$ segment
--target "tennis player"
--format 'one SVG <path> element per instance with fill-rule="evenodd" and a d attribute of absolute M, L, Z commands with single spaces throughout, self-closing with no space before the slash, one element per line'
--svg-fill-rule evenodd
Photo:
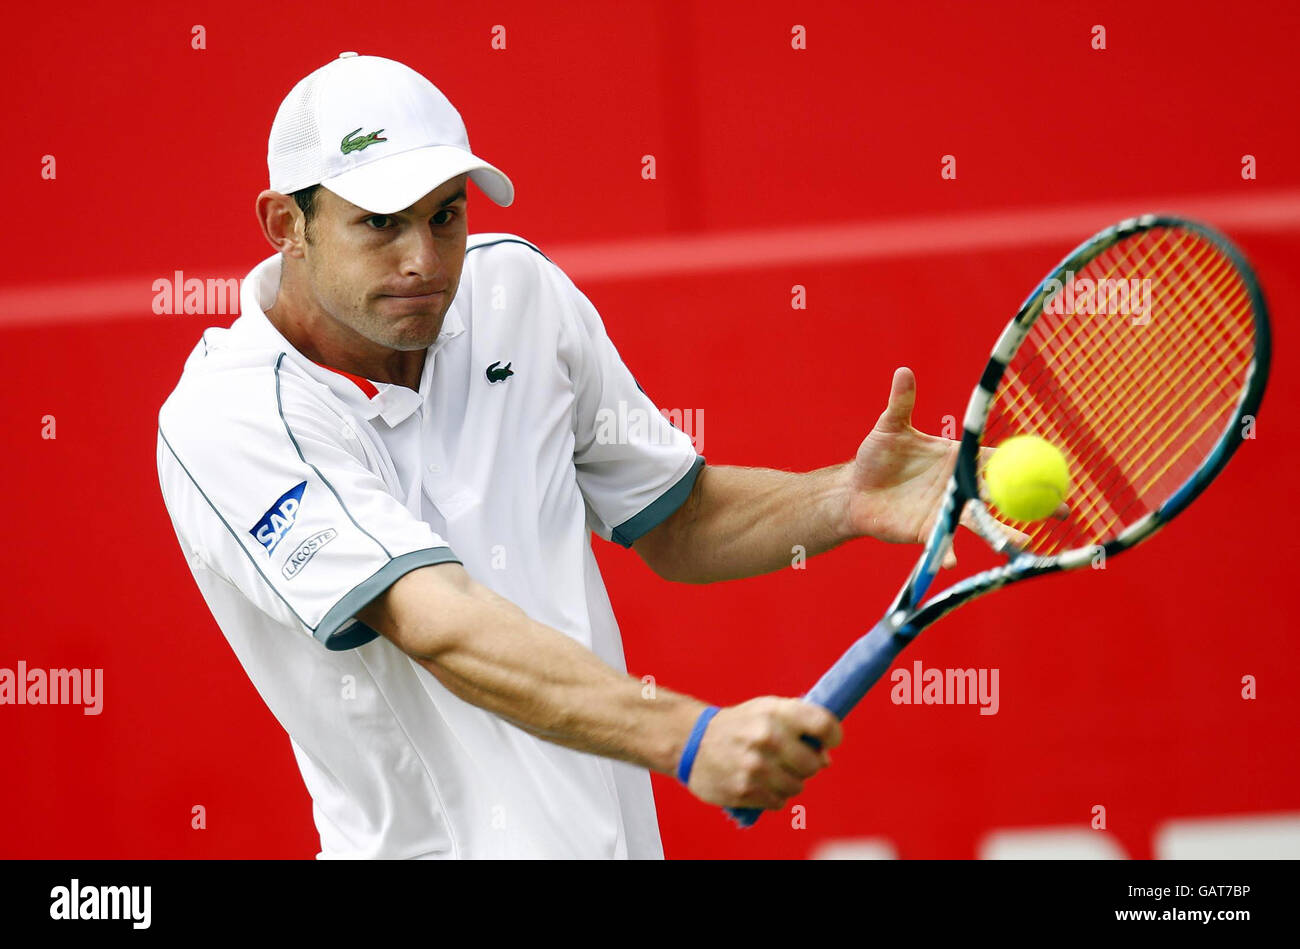
<path fill-rule="evenodd" d="M 725 708 L 627 675 L 618 627 L 591 549 L 591 532 L 632 549 L 663 579 L 706 584 L 787 567 L 796 544 L 813 556 L 855 536 L 916 543 L 932 523 L 957 443 L 920 434 L 909 423 L 916 385 L 909 370 L 896 372 L 887 408 L 850 462 L 803 474 L 705 464 L 685 434 L 667 422 L 624 365 L 593 305 L 537 247 L 516 235 L 467 233 L 468 182 L 503 207 L 514 200 L 510 179 L 471 152 L 460 114 L 426 78 L 394 60 L 346 53 L 296 84 L 279 108 L 269 139 L 269 188 L 256 197 L 257 219 L 274 252 L 247 275 L 235 324 L 206 329 L 160 412 L 157 461 L 163 497 L 197 586 L 254 685 L 286 731 L 310 794 L 321 857 L 662 857 L 649 769 L 674 776 L 709 804 L 782 809 L 830 759 L 800 739 L 812 735 L 828 750 L 841 741 L 838 721 L 822 707 L 768 695 Z M 684 616 L 660 634 L 706 639 Z"/>

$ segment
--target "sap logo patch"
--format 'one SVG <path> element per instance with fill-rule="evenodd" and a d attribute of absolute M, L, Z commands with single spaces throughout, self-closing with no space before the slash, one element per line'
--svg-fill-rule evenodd
<path fill-rule="evenodd" d="M 288 579 L 292 579 L 303 569 L 319 550 L 338 536 L 338 531 L 333 528 L 327 528 L 313 535 L 301 544 L 288 558 L 282 570 L 283 575 Z"/>
<path fill-rule="evenodd" d="M 266 549 L 268 553 L 273 552 L 283 537 L 293 528 L 301 505 L 301 501 L 307 482 L 303 481 L 283 494 L 252 528 L 250 532 Z"/>

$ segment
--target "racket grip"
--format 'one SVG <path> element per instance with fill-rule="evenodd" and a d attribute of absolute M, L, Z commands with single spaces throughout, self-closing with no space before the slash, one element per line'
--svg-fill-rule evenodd
<path fill-rule="evenodd" d="M 897 656 L 914 638 L 916 632 L 906 625 L 897 629 L 886 619 L 854 643 L 818 681 L 803 698 L 827 709 L 842 720 L 888 670 Z M 725 808 L 728 815 L 742 828 L 752 827 L 763 813 L 761 808 Z M 805 735 L 801 739 L 818 751 L 822 747 L 816 738 Z"/>

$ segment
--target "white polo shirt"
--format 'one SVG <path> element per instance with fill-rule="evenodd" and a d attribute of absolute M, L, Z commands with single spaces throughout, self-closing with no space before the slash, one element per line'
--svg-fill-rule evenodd
<path fill-rule="evenodd" d="M 157 462 L 164 500 L 200 591 L 251 680 L 291 739 L 322 839 L 319 857 L 662 857 L 649 774 L 643 769 L 547 743 L 450 693 L 430 673 L 353 615 L 405 573 L 425 565 L 459 561 L 473 578 L 625 671 L 620 635 L 591 547 L 591 531 L 628 546 L 681 505 L 704 463 L 688 436 L 668 423 L 623 364 L 591 302 L 534 245 L 509 234 L 470 236 L 460 286 L 424 365 L 419 392 L 322 368 L 296 351 L 265 317 L 279 286 L 280 256 L 272 256 L 250 271 L 241 291 L 241 315 L 230 328 L 209 328 L 188 358 L 180 381 L 160 410 Z"/>

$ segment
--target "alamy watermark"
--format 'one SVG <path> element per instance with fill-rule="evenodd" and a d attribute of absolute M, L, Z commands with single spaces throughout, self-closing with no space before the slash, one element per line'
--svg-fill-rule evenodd
<path fill-rule="evenodd" d="M 84 715 L 100 715 L 103 707 L 103 669 L 54 669 L 28 668 L 25 661 L 19 659 L 16 669 L 0 667 L 0 705 L 82 705 Z"/>
<path fill-rule="evenodd" d="M 236 314 L 240 313 L 240 298 L 242 278 L 209 278 L 205 281 L 198 278 L 186 278 L 184 272 L 177 270 L 171 278 L 163 277 L 153 280 L 152 289 L 155 293 L 152 303 L 153 312 L 157 315 L 215 315 Z"/>
<path fill-rule="evenodd" d="M 662 424 L 649 409 L 629 405 L 625 400 L 619 400 L 615 408 L 603 407 L 596 412 L 596 437 L 597 444 L 670 444 L 675 438 L 672 428 L 676 428 L 689 437 L 697 454 L 704 454 L 703 438 L 704 422 L 704 409 L 658 409 L 658 413 L 669 425 Z"/>
<path fill-rule="evenodd" d="M 946 669 L 924 668 L 922 662 L 918 660 L 913 662 L 911 669 L 897 668 L 891 674 L 891 701 L 895 704 L 976 704 L 980 706 L 979 715 L 997 715 L 1000 706 L 999 687 L 999 668 L 952 668 Z"/>
<path fill-rule="evenodd" d="M 1114 315 L 1133 316 L 1132 325 L 1144 325 L 1150 322 L 1151 304 L 1151 282 L 1149 278 L 1103 279 L 1076 278 L 1074 272 L 1066 270 L 1064 282 L 1053 277 L 1044 283 L 1044 291 L 1049 295 L 1043 307 L 1043 312 L 1054 315 Z"/>
<path fill-rule="evenodd" d="M 51 891 L 50 918 L 56 920 L 129 920 L 134 929 L 148 929 L 151 924 L 151 885 L 129 885 L 105 886 L 83 885 L 79 879 L 73 878 L 67 886 L 55 886 Z"/>

